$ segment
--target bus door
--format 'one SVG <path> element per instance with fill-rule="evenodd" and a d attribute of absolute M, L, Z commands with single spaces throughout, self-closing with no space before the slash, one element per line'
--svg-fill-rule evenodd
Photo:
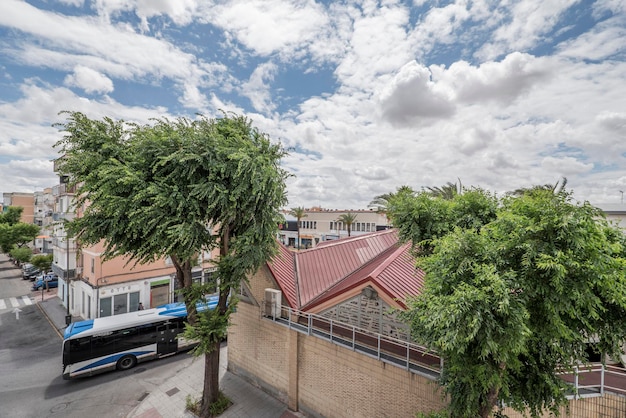
<path fill-rule="evenodd" d="M 178 324 L 174 323 L 169 323 L 157 327 L 157 353 L 159 357 L 161 357 L 170 354 L 175 354 L 178 350 L 178 341 L 176 337 L 178 333 Z"/>

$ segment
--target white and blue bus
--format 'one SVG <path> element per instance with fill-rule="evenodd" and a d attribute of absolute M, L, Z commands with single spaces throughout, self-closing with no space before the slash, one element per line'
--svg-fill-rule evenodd
<path fill-rule="evenodd" d="M 155 308 L 71 323 L 65 330 L 62 352 L 63 370 L 63 379 L 69 379 L 80 376 L 88 376 L 110 370 L 128 370 L 140 362 L 159 358 L 192 348 L 196 343 L 178 337 L 184 330 L 187 314 L 184 303 L 172 303 Z M 198 311 L 216 308 L 218 296 L 207 297 L 207 303 L 199 303 L 197 307 Z"/>

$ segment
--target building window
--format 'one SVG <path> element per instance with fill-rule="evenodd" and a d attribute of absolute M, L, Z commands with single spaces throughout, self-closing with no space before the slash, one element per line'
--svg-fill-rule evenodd
<path fill-rule="evenodd" d="M 132 293 L 127 293 L 115 295 L 112 297 L 101 298 L 99 302 L 100 308 L 99 316 L 104 317 L 126 313 L 138 310 L 138 307 L 140 299 L 140 292 L 130 292 Z M 90 306 L 90 299 L 89 304 Z"/>
<path fill-rule="evenodd" d="M 95 261 L 92 257 L 91 259 L 91 265 L 90 269 L 92 274 L 96 273 L 95 272 Z"/>

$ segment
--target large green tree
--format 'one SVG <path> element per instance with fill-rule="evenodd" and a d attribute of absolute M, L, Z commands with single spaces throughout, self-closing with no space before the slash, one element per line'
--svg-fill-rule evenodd
<path fill-rule="evenodd" d="M 25 223 L 20 221 L 21 214 L 23 211 L 23 207 L 8 207 L 6 212 L 0 214 L 0 249 L 5 253 L 9 253 L 16 247 L 20 248 L 34 240 L 40 231 L 40 227 L 34 224 Z"/>
<path fill-rule="evenodd" d="M 520 411 L 525 410 L 538 417 L 545 409 L 558 414 L 558 407 L 564 403 L 567 384 L 556 373 L 588 361 L 586 349 L 593 339 L 599 352 L 617 356 L 626 337 L 626 241 L 622 231 L 605 220 L 601 211 L 587 203 L 575 203 L 568 192 L 542 188 L 530 188 L 517 197 L 509 196 L 498 200 L 488 193 L 478 190 L 468 191 L 449 200 L 424 194 L 392 202 L 390 214 L 403 239 L 412 241 L 418 255 L 418 265 L 427 273 L 423 292 L 412 301 L 403 316 L 410 323 L 413 337 L 438 352 L 444 360 L 441 382 L 450 398 L 450 413 L 456 417 L 488 417 L 500 400 Z"/>
<path fill-rule="evenodd" d="M 230 315 L 237 302 L 230 292 L 274 254 L 277 248 L 276 238 L 281 217 L 279 210 L 286 202 L 285 181 L 288 175 L 278 164 L 285 153 L 281 145 L 272 143 L 267 135 L 254 128 L 246 117 L 229 114 L 217 119 L 202 117 L 192 120 L 182 118 L 175 120 L 159 119 L 148 125 L 130 124 L 108 118 L 93 120 L 78 112 L 69 112 L 65 123 L 59 125 L 66 135 L 56 144 L 62 155 L 58 162 L 59 174 L 68 175 L 71 183 L 77 187 L 77 206 L 85 211 L 67 225 L 69 232 L 85 244 L 104 242 L 106 259 L 124 255 L 139 263 L 148 263 L 165 256 L 169 256 L 176 270 L 176 279 L 183 292 L 192 333 L 200 339 L 199 347 L 205 354 L 205 379 L 200 411 L 202 417 L 210 416 L 209 406 L 219 399 L 219 344 L 225 337 Z M 219 284 L 219 302 L 214 310 L 197 313 L 196 304 L 203 294 L 192 286 L 192 269 L 201 254 L 219 248 L 219 257 L 213 260 L 216 265 Z"/>
<path fill-rule="evenodd" d="M 376 209 L 376 212 L 378 213 L 387 214 L 387 208 L 391 199 L 392 199 L 399 195 L 405 194 L 409 194 L 413 195 L 415 192 L 410 186 L 404 185 L 401 186 L 394 192 L 387 193 L 376 196 L 368 205 L 369 208 Z"/>

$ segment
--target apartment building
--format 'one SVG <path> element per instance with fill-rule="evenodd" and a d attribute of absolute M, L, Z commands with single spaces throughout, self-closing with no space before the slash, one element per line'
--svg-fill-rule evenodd
<path fill-rule="evenodd" d="M 362 209 L 350 210 L 325 209 L 320 207 L 315 207 L 305 210 L 305 216 L 300 221 L 300 235 L 301 243 L 300 247 L 304 249 L 316 247 L 319 243 L 348 237 L 348 226 L 339 220 L 343 215 L 351 214 L 356 217 L 354 222 L 351 226 L 350 236 L 356 236 L 387 229 L 389 228 L 389 222 L 385 214 L 379 213 L 374 210 L 366 210 Z M 286 224 L 282 226 L 279 236 L 279 241 L 283 244 L 290 247 L 297 247 L 298 228 L 297 220 L 285 210 Z"/>
<path fill-rule="evenodd" d="M 34 217 L 35 197 L 34 193 L 6 192 L 3 195 L 3 202 L 2 206 L 4 211 L 9 207 L 22 207 L 23 209 L 20 220 L 22 222 L 31 224 L 34 223 Z"/>

